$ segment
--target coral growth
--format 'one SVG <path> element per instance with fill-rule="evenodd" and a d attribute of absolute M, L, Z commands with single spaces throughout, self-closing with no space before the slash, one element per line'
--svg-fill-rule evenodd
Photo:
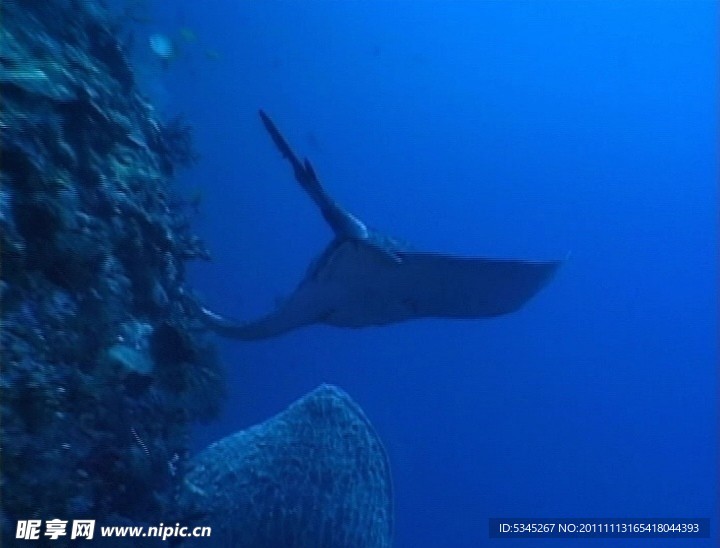
<path fill-rule="evenodd" d="M 0 381 L 3 540 L 13 538 L 15 519 L 93 517 L 98 520 L 152 521 L 166 515 L 175 472 L 187 453 L 188 431 L 193 421 L 209 419 L 217 411 L 224 386 L 214 352 L 192 319 L 193 302 L 184 286 L 184 261 L 208 257 L 173 193 L 170 178 L 175 167 L 188 164 L 194 157 L 188 125 L 178 120 L 163 123 L 136 90 L 133 72 L 114 34 L 116 23 L 99 3 L 76 0 L 18 1 L 3 3 L 3 23 L 0 27 L 0 91 L 4 100 L 0 115 L 0 245 L 2 272 L 2 374 Z"/>

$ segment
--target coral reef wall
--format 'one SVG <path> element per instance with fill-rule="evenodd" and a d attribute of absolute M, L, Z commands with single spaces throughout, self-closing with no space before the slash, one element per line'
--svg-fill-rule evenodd
<path fill-rule="evenodd" d="M 116 37 L 124 21 L 106 10 L 101 2 L 74 0 L 8 0 L 3 3 L 0 30 L 0 230 L 2 306 L 0 404 L 3 541 L 14 537 L 16 520 L 89 517 L 102 521 L 152 522 L 166 518 L 175 478 L 182 475 L 190 424 L 213 417 L 219 407 L 224 384 L 212 348 L 192 319 L 193 299 L 184 288 L 184 262 L 208 255 L 189 227 L 188 208 L 170 186 L 175 168 L 193 159 L 189 129 L 180 121 L 163 122 L 139 93 L 130 65 Z"/>

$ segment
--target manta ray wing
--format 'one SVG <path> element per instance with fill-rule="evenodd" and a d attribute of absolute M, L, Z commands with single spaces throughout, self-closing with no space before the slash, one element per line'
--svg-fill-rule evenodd
<path fill-rule="evenodd" d="M 467 258 L 431 252 L 406 252 L 400 254 L 402 261 L 396 275 L 392 280 L 398 300 L 412 311 L 411 317 L 466 318 L 485 318 L 511 313 L 522 307 L 550 280 L 561 263 L 555 261 L 537 262 L 503 259 Z"/>
<path fill-rule="evenodd" d="M 221 336 L 243 340 L 258 340 L 278 336 L 295 329 L 322 321 L 327 309 L 327 302 L 323 299 L 317 298 L 320 294 L 317 284 L 311 279 L 305 279 L 298 286 L 292 294 L 286 299 L 272 312 L 255 320 L 240 322 L 229 319 L 201 306 L 201 315 L 205 323 Z"/>
<path fill-rule="evenodd" d="M 459 257 L 430 252 L 396 252 L 401 261 L 393 261 L 381 250 L 364 242 L 348 241 L 337 248 L 324 264 L 318 265 L 312 285 L 313 299 L 326 304 L 320 322 L 335 326 L 356 327 L 388 324 L 422 317 L 455 318 L 483 318 L 496 316 L 516 311 L 535 295 L 552 277 L 560 263 Z"/>
<path fill-rule="evenodd" d="M 297 328 L 316 323 L 320 320 L 321 316 L 313 313 L 318 312 L 317 303 L 307 299 L 313 296 L 313 292 L 307 292 L 298 287 L 291 297 L 286 300 L 282 305 L 272 312 L 255 320 L 243 322 L 238 322 L 216 313 L 204 307 L 200 309 L 202 319 L 211 329 L 221 336 L 243 340 L 259 340 L 278 336 Z"/>
<path fill-rule="evenodd" d="M 363 308 L 361 295 L 368 293 L 368 288 L 373 286 L 365 281 L 365 276 L 383 273 L 381 262 L 389 262 L 387 255 L 369 245 L 349 239 L 335 238 L 310 266 L 305 276 L 292 293 L 272 312 L 255 320 L 237 322 L 201 306 L 200 312 L 205 323 L 220 335 L 243 340 L 256 340 L 278 336 L 297 328 L 318 323 L 352 326 L 371 325 L 376 322 L 359 320 L 363 314 L 358 315 Z"/>

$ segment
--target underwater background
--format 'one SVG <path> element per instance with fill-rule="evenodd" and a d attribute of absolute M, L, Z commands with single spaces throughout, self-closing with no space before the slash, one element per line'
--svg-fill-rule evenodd
<path fill-rule="evenodd" d="M 266 420 L 324 382 L 342 387 L 362 409 L 388 450 L 394 489 L 394 542 L 397 547 L 484 546 L 488 541 L 488 518 L 711 518 L 711 535 L 693 546 L 718 545 L 718 2 L 280 2 L 87 0 L 10 0 L 4 7 L 0 77 L 3 95 L 0 186 L 4 371 L 0 380 L 4 499 L 0 514 L 3 541 L 12 538 L 16 519 L 88 516 L 133 523 L 196 518 L 171 514 L 175 486 L 192 465 L 188 458 L 219 439 Z M 292 290 L 332 235 L 258 121 L 260 107 L 268 113 L 300 156 L 308 156 L 329 193 L 366 223 L 419 249 L 469 256 L 565 261 L 553 281 L 519 312 L 486 321 L 425 320 L 359 330 L 313 326 L 257 343 L 210 338 L 193 318 L 194 295 L 216 311 L 242 320 L 264 314 Z M 557 540 L 504 539 L 505 546 L 549 546 Z M 605 546 L 635 546 L 635 539 L 595 540 Z M 677 546 L 683 539 L 652 539 L 652 546 Z"/>
<path fill-rule="evenodd" d="M 555 279 L 533 302 L 516 314 L 487 321 L 426 320 L 362 331 L 312 327 L 261 343 L 220 342 L 231 380 L 223 420 L 196 433 L 199 445 L 265 418 L 322 381 L 344 387 L 363 407 L 386 444 L 394 473 L 397 546 L 477 546 L 486 542 L 489 517 L 543 517 L 702 516 L 712 518 L 712 539 L 695 541 L 698 546 L 714 546 L 717 538 L 717 234 L 717 109 L 718 83 L 717 2 L 441 2 L 239 3 L 212 1 L 200 4 L 179 2 L 166 15 L 168 25 L 188 26 L 221 55 L 213 63 L 192 52 L 162 76 L 169 101 L 192 119 L 203 159 L 189 177 L 204 195 L 199 229 L 215 257 L 195 270 L 193 282 L 214 308 L 246 319 L 262 312 L 294 287 L 308 263 L 324 246 L 331 234 L 260 127 L 256 112 L 261 107 L 271 115 L 299 154 L 309 156 L 329 191 L 360 218 L 421 248 L 473 255 L 547 259 L 571 255 Z M 633 545 L 634 540 L 595 540 L 611 546 Z M 654 539 L 652 546 L 673 546 L 683 541 Z M 503 546 L 525 545 L 529 541 L 505 540 Z"/>
<path fill-rule="evenodd" d="M 332 235 L 262 129 L 256 110 L 265 109 L 300 156 L 308 156 L 331 195 L 365 221 L 420 248 L 471 255 L 533 259 L 569 258 L 551 284 L 519 313 L 486 321 L 427 320 L 357 331 L 314 326 L 263 342 L 219 341 L 230 384 L 222 419 L 195 432 L 198 446 L 265 419 L 323 381 L 343 386 L 363 408 L 387 446 L 394 477 L 397 546 L 478 546 L 488 542 L 488 517 L 710 517 L 713 538 L 693 541 L 694 546 L 715 546 L 717 541 L 718 198 L 717 193 L 718 6 L 716 2 L 178 2 L 156 6 L 156 31 L 171 35 L 189 27 L 194 34 L 167 70 L 152 76 L 159 100 L 191 119 L 201 160 L 183 182 L 203 195 L 197 227 L 215 260 L 192 267 L 192 283 L 211 307 L 242 319 L 261 314 L 292 289 Z M 503 546 L 554 545 L 555 540 L 504 540 Z M 634 540 L 594 540 L 606 546 L 631 546 Z M 652 546 L 675 546 L 683 541 L 653 539 Z"/>

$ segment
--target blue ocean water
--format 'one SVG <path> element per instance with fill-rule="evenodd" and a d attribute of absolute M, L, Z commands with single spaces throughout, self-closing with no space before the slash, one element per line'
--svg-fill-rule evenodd
<path fill-rule="evenodd" d="M 300 155 L 308 155 L 329 192 L 365 221 L 420 248 L 470 255 L 535 259 L 569 258 L 554 281 L 519 313 L 487 321 L 423 321 L 356 331 L 317 326 L 258 343 L 219 341 L 231 385 L 223 419 L 197 431 L 197 447 L 271 416 L 322 382 L 340 385 L 362 406 L 386 444 L 394 472 L 397 547 L 545 546 L 559 541 L 488 540 L 488 517 L 709 517 L 713 538 L 693 541 L 693 547 L 717 545 L 718 185 L 718 4 L 714 2 L 247 2 L 179 0 L 158 5 L 150 31 L 178 36 L 178 57 L 146 78 L 158 102 L 170 112 L 183 112 L 194 125 L 201 162 L 182 181 L 204 198 L 197 224 L 215 260 L 192 268 L 193 284 L 214 309 L 245 319 L 262 313 L 292 289 L 332 235 L 262 129 L 256 110 L 265 108 Z M 637 540 L 594 540 L 605 546 L 636 546 Z M 677 546 L 683 540 L 652 540 L 652 546 Z"/>

